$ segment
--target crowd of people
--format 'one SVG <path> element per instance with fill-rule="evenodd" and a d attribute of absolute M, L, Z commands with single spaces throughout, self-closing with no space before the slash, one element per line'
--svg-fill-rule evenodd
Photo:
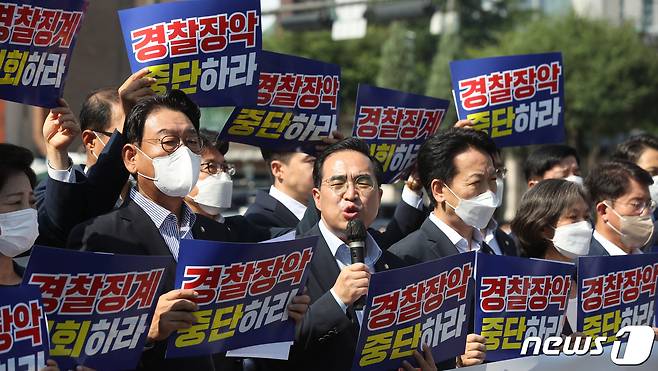
<path fill-rule="evenodd" d="M 511 224 L 511 235 L 502 230 L 493 215 L 501 203 L 506 172 L 499 149 L 486 133 L 470 128 L 470 123 L 463 121 L 428 138 L 419 151 L 415 170 L 406 182 L 393 218 L 383 231 L 368 229 L 364 263 L 351 264 L 345 231 L 349 220 L 359 219 L 369 228 L 380 209 L 382 170 L 365 143 L 355 138 L 344 138 L 338 133 L 316 147 L 317 153 L 261 151 L 273 178 L 270 190 L 262 190 L 243 216 L 222 217 L 222 210 L 230 205 L 234 168 L 224 161 L 230 144 L 219 139 L 216 132 L 200 129 L 200 110 L 183 92 L 175 90 L 157 96 L 148 88 L 155 81 L 142 70 L 128 78 L 120 88 L 96 90 L 89 95 L 77 117 L 64 101 L 46 117 L 43 128 L 49 177 L 39 184 L 30 166 L 34 155 L 27 149 L 6 143 L 0 144 L 0 286 L 20 285 L 24 271 L 12 258 L 28 253 L 34 244 L 85 251 L 170 257 L 164 291 L 158 300 L 138 369 L 148 370 L 350 370 L 364 311 L 352 305 L 367 292 L 372 273 L 409 266 L 473 250 L 481 253 L 574 262 L 579 256 L 640 254 L 653 248 L 655 211 L 658 198 L 658 139 L 650 135 L 635 136 L 622 143 L 609 160 L 596 164 L 583 181 L 578 152 L 567 145 L 544 145 L 526 157 L 524 171 L 528 186 Z M 174 288 L 174 276 L 181 239 L 239 242 L 259 242 L 294 231 L 298 236 L 319 236 L 304 292 L 295 297 L 286 310 L 296 324 L 295 340 L 288 361 L 230 358 L 223 354 L 205 357 L 165 359 L 167 339 L 177 330 L 194 325 L 195 291 Z M 481 364 L 486 358 L 486 338 L 470 332 L 462 356 L 436 364 L 427 345 L 413 355 L 422 370 L 447 369 Z M 81 137 L 87 157 L 86 166 L 74 165 L 67 154 L 77 137 Z M 414 368 L 406 360 L 399 367 L 410 370 Z M 58 368 L 49 360 L 48 369 Z M 573 331 L 565 325 L 565 336 Z M 424 193 L 430 205 L 423 204 Z"/>

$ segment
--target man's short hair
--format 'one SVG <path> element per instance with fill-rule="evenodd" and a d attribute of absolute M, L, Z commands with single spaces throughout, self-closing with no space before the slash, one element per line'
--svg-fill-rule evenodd
<path fill-rule="evenodd" d="M 31 151 L 23 147 L 7 143 L 0 143 L 0 189 L 4 188 L 10 176 L 17 174 L 24 173 L 29 179 L 31 187 L 34 188 L 36 184 L 36 176 L 31 167 L 34 157 Z"/>
<path fill-rule="evenodd" d="M 578 164 L 580 164 L 580 159 L 576 150 L 572 147 L 560 144 L 552 144 L 550 145 L 544 145 L 538 148 L 529 154 L 524 163 L 524 174 L 527 182 L 533 179 L 543 179 L 544 174 L 549 170 L 569 156 L 573 156 Z"/>
<path fill-rule="evenodd" d="M 432 195 L 431 184 L 434 179 L 438 179 L 446 183 L 451 182 L 457 171 L 454 164 L 454 158 L 461 153 L 466 151 L 470 148 L 476 149 L 488 154 L 492 159 L 497 152 L 496 146 L 492 139 L 484 132 L 477 130 L 462 128 L 452 128 L 437 133 L 428 139 L 421 147 L 418 154 L 418 170 L 421 181 L 430 199 L 433 207 L 437 205 Z"/>
<path fill-rule="evenodd" d="M 658 151 L 658 138 L 649 134 L 642 134 L 640 135 L 632 136 L 622 143 L 618 145 L 612 156 L 613 160 L 624 160 L 636 163 L 646 149 L 650 148 Z"/>
<path fill-rule="evenodd" d="M 584 184 L 590 195 L 592 201 L 596 204 L 605 200 L 609 200 L 614 201 L 628 192 L 630 187 L 630 180 L 632 179 L 644 186 L 648 186 L 654 183 L 649 173 L 630 161 L 618 160 L 603 163 L 593 168 L 587 177 Z"/>
<path fill-rule="evenodd" d="M 186 115 L 197 132 L 199 131 L 200 119 L 200 111 L 198 106 L 183 92 L 179 90 L 170 90 L 164 95 L 156 95 L 145 98 L 137 102 L 130 112 L 125 123 L 124 131 L 128 143 L 134 143 L 141 144 L 146 118 L 153 112 L 159 109 L 164 108 L 181 112 Z"/>
<path fill-rule="evenodd" d="M 92 91 L 86 98 L 83 104 L 79 115 L 81 130 L 90 130 L 99 132 L 104 131 L 110 126 L 112 119 L 112 105 L 120 103 L 120 98 L 117 89 L 112 87 Z"/>
<path fill-rule="evenodd" d="M 369 152 L 368 146 L 364 141 L 352 137 L 344 139 L 329 146 L 321 153 L 318 156 L 314 164 L 313 175 L 314 187 L 319 188 L 323 179 L 322 167 L 327 158 L 334 153 L 345 151 L 355 151 L 360 153 L 367 157 L 371 161 L 378 186 L 381 186 L 383 177 L 383 172 L 380 164 Z"/>
<path fill-rule="evenodd" d="M 274 176 L 271 169 L 271 163 L 276 160 L 288 165 L 291 158 L 297 152 L 291 151 L 276 151 L 269 149 L 264 148 L 260 148 L 263 159 L 266 162 L 268 174 L 269 174 L 273 183 L 275 181 Z"/>
<path fill-rule="evenodd" d="M 225 155 L 229 148 L 229 142 L 227 141 L 218 140 L 218 132 L 213 130 L 205 129 L 199 129 L 199 135 L 201 139 L 204 146 L 204 149 L 209 148 L 214 148 L 218 151 L 223 155 Z"/>

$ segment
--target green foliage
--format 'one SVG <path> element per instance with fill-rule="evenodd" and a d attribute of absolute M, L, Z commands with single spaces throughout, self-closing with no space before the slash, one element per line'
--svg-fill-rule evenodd
<path fill-rule="evenodd" d="M 591 150 L 598 156 L 598 147 L 602 138 L 610 137 L 636 128 L 655 129 L 658 110 L 658 53 L 643 42 L 631 25 L 616 27 L 604 21 L 594 21 L 570 15 L 562 18 L 547 18 L 539 19 L 520 28 L 499 35 L 497 44 L 479 50 L 473 49 L 468 51 L 470 57 L 476 57 L 561 51 L 563 56 L 566 91 L 565 120 L 571 144 L 575 145 L 584 153 Z"/>
<path fill-rule="evenodd" d="M 379 71 L 376 80 L 376 85 L 381 87 L 411 92 L 416 92 L 419 84 L 415 69 L 416 63 L 415 49 L 416 33 L 410 30 L 400 22 L 393 22 L 389 30 L 387 40 L 382 44 L 381 53 L 379 60 Z"/>

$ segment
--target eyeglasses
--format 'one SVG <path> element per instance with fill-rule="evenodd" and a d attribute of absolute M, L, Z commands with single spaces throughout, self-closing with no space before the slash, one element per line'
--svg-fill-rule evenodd
<path fill-rule="evenodd" d="M 612 201 L 612 204 L 616 203 L 625 206 L 629 209 L 633 210 L 632 213 L 634 215 L 640 215 L 644 214 L 648 210 L 650 214 L 656 209 L 657 205 L 655 201 L 651 200 L 647 200 L 645 201 L 631 201 L 627 203 L 623 203 L 616 201 Z"/>
<path fill-rule="evenodd" d="M 375 185 L 375 181 L 371 176 L 367 175 L 359 175 L 351 181 L 356 191 L 363 196 L 367 195 L 374 189 Z M 337 196 L 342 197 L 347 191 L 350 183 L 346 176 L 335 176 L 324 180 L 321 182 L 328 185 Z"/>
<path fill-rule="evenodd" d="M 496 177 L 501 179 L 505 179 L 507 172 L 508 171 L 506 167 L 498 167 L 500 168 L 496 168 L 495 173 Z"/>
<path fill-rule="evenodd" d="M 114 134 L 113 133 L 105 131 L 93 130 L 95 132 L 99 134 L 102 134 L 108 137 L 110 137 Z"/>
<path fill-rule="evenodd" d="M 184 139 L 177 136 L 172 135 L 168 135 L 158 139 L 144 139 L 143 141 L 153 144 L 160 144 L 164 151 L 170 154 L 176 151 L 183 144 L 193 152 L 197 154 L 200 154 L 203 148 L 202 139 L 197 135 L 192 135 L 188 136 Z"/>
<path fill-rule="evenodd" d="M 221 172 L 228 174 L 229 176 L 233 176 L 236 172 L 236 169 L 234 165 L 229 163 L 215 163 L 217 162 L 206 162 L 202 163 L 200 169 L 201 171 L 210 175 L 215 175 Z"/>

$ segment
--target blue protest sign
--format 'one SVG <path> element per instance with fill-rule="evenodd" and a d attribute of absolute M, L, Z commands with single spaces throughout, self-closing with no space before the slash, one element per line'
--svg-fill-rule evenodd
<path fill-rule="evenodd" d="M 653 326 L 656 297 L 656 282 L 658 275 L 658 254 L 639 254 L 619 256 L 597 256 L 579 257 L 578 262 L 578 297 L 577 330 L 590 337 L 607 337 L 603 344 L 609 344 L 616 340 L 615 336 L 621 328 L 631 325 L 646 325 Z"/>
<path fill-rule="evenodd" d="M 468 330 L 468 319 L 473 287 L 472 279 L 475 262 L 475 253 L 469 252 L 407 267 L 373 274 L 370 281 L 367 298 L 352 370 L 397 370 L 405 359 L 414 365 L 413 350 L 419 350 L 422 354 L 422 345 L 427 344 L 431 349 L 435 361 L 445 360 L 463 354 Z"/>
<path fill-rule="evenodd" d="M 23 286 L 6 286 L 0 288 L 0 370 L 16 370 L 23 369 L 34 370 L 43 368 L 48 355 L 48 334 L 46 320 L 41 303 L 39 290 L 35 287 Z"/>
<path fill-rule="evenodd" d="M 564 77 L 561 53 L 536 54 L 486 58 L 470 60 L 454 61 L 450 63 L 453 92 L 459 118 L 473 121 L 475 129 L 482 130 L 488 133 L 499 147 L 563 142 L 565 138 L 564 119 Z"/>
<path fill-rule="evenodd" d="M 86 0 L 50 0 L 46 2 L 40 0 L 0 1 L 0 99 L 49 108 L 60 106 L 57 101 L 63 94 L 64 85 L 77 35 L 88 4 Z"/>
<path fill-rule="evenodd" d="M 254 345 L 294 340 L 294 322 L 288 317 L 286 308 L 292 299 L 303 287 L 307 274 L 306 268 L 312 257 L 317 236 L 297 240 L 256 243 L 231 243 L 196 240 L 181 240 L 175 287 L 194 290 L 200 295 L 194 300 L 199 306 L 199 311 L 193 312 L 198 322 L 188 329 L 178 331 L 170 336 L 166 357 L 173 358 L 213 354 Z"/>
<path fill-rule="evenodd" d="M 140 359 L 157 300 L 163 275 L 170 258 L 154 256 L 118 255 L 75 251 L 35 246 L 26 269 L 23 284 L 37 287 L 41 293 L 44 311 L 47 316 L 50 339 L 50 357 L 57 361 L 61 369 L 75 369 L 76 364 L 98 369 L 134 369 Z"/>
<path fill-rule="evenodd" d="M 485 254 L 477 254 L 475 321 L 475 331 L 486 338 L 486 361 L 496 361 L 519 357 L 524 339 L 528 337 L 539 337 L 543 339 L 561 335 L 564 322 L 564 316 L 575 271 L 575 265 L 571 264 L 545 260 Z"/>
<path fill-rule="evenodd" d="M 260 1 L 256 0 L 228 0 L 224 1 L 199 0 L 164 3 L 118 11 L 131 70 L 135 72 L 149 66 L 150 76 L 158 80 L 151 87 L 157 94 L 172 89 L 180 89 L 199 105 L 212 107 L 256 104 L 259 53 L 261 49 Z"/>
<path fill-rule="evenodd" d="M 260 73 L 257 105 L 236 107 L 223 128 L 220 137 L 225 140 L 244 143 L 280 151 L 285 150 L 293 151 L 299 149 L 312 152 L 314 147 L 324 137 L 329 137 L 333 131 L 337 130 L 337 123 L 340 83 L 340 66 L 300 57 L 266 51 L 262 51 L 259 62 Z"/>
<path fill-rule="evenodd" d="M 450 101 L 371 86 L 364 84 L 359 84 L 357 96 L 355 123 L 352 135 L 365 141 L 368 145 L 371 153 L 382 165 L 384 172 L 384 183 L 391 183 L 408 173 L 415 162 L 418 151 L 427 138 L 437 131 L 444 117 Z"/>

